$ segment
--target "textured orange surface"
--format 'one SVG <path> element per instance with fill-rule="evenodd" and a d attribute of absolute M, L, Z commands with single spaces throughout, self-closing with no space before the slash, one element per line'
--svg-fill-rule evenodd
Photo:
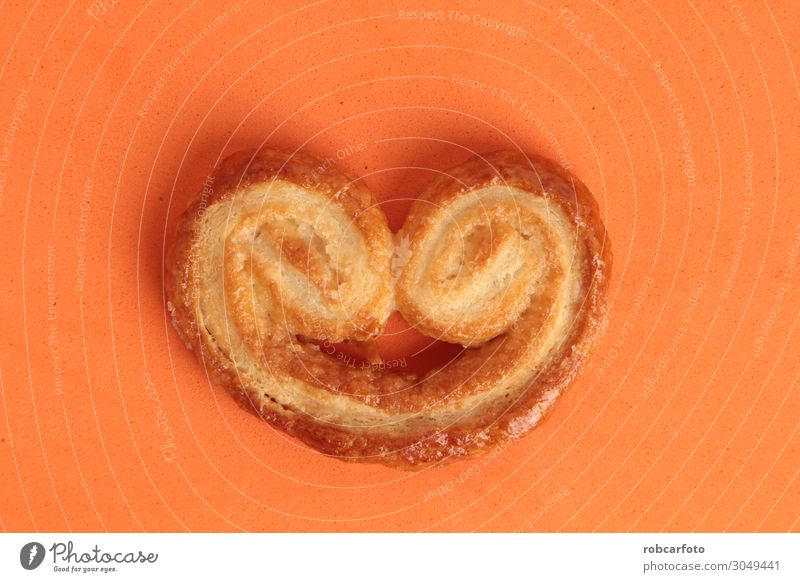
<path fill-rule="evenodd" d="M 6 530 L 230 530 L 797 531 L 800 527 L 800 420 L 799 353 L 800 209 L 795 165 L 800 156 L 797 67 L 800 26 L 789 8 L 778 2 L 675 3 L 675 7 L 601 3 L 463 2 L 103 2 L 0 5 L 0 230 L 3 234 L 0 375 L 0 526 Z M 587 184 L 600 202 L 615 254 L 608 329 L 588 367 L 535 432 L 493 456 L 409 474 L 377 466 L 350 465 L 321 457 L 239 409 L 229 395 L 214 387 L 168 325 L 162 291 L 162 254 L 176 218 L 222 156 L 261 143 L 311 151 L 364 176 L 398 229 L 413 198 L 436 174 L 478 152 L 514 147 L 559 159 Z M 420 339 L 401 332 L 382 346 L 395 358 L 412 352 Z"/>

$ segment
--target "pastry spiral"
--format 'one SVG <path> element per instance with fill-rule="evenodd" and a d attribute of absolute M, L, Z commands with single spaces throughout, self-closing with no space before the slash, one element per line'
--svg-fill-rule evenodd
<path fill-rule="evenodd" d="M 477 157 L 440 175 L 413 204 L 403 227 L 394 238 L 371 192 L 358 180 L 309 155 L 269 150 L 233 154 L 215 171 L 212 192 L 204 191 L 183 214 L 167 262 L 167 305 L 180 336 L 198 352 L 214 379 L 265 419 L 323 453 L 348 460 L 380 462 L 404 468 L 476 454 L 532 428 L 576 374 L 604 323 L 604 296 L 612 256 L 595 201 L 582 183 L 551 161 L 508 151 Z M 424 375 L 372 366 L 353 367 L 332 356 L 325 347 L 344 340 L 371 347 L 394 310 L 427 336 L 464 346 L 458 357 Z"/>

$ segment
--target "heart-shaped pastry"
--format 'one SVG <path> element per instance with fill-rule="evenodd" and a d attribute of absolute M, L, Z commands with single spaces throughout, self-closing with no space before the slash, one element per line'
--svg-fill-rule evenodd
<path fill-rule="evenodd" d="M 576 177 L 549 160 L 507 151 L 477 156 L 439 176 L 415 201 L 400 232 L 393 236 L 375 199 L 363 182 L 308 154 L 266 150 L 235 153 L 222 162 L 212 180 L 182 216 L 166 264 L 168 308 L 182 340 L 196 351 L 214 380 L 235 394 L 242 404 L 324 454 L 355 461 L 379 462 L 404 468 L 477 454 L 533 428 L 576 374 L 604 323 L 604 297 L 612 257 L 595 199 Z M 378 366 L 353 366 L 334 355 L 334 344 L 350 340 L 370 347 L 395 309 L 424 335 L 466 347 L 460 355 L 445 365 L 421 374 Z"/>

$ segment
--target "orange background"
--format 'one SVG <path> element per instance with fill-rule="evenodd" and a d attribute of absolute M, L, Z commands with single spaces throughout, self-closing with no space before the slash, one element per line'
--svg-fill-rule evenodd
<path fill-rule="evenodd" d="M 796 167 L 800 155 L 797 62 L 800 22 L 784 3 L 739 1 L 663 4 L 487 2 L 130 2 L 5 3 L 0 9 L 0 83 L 0 229 L 3 233 L 0 376 L 0 524 L 4 530 L 228 530 L 797 531 L 800 527 L 799 343 L 800 223 Z M 436 174 L 478 152 L 511 147 L 562 159 L 594 192 L 605 216 L 615 255 L 608 329 L 591 362 L 539 429 L 496 455 L 412 474 L 376 466 L 351 465 L 321 457 L 242 411 L 222 390 L 213 387 L 167 323 L 162 292 L 162 255 L 176 218 L 222 155 L 264 143 L 341 159 L 340 165 L 365 177 L 398 228 L 410 199 Z M 432 20 L 412 20 L 408 11 L 442 11 Z"/>

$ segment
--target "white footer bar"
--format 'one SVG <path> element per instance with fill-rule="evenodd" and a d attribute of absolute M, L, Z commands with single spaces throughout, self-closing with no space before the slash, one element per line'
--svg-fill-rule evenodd
<path fill-rule="evenodd" d="M 398 581 L 446 580 L 459 582 L 504 580 L 655 580 L 731 580 L 800 581 L 800 535 L 796 534 L 1 534 L 0 539 L 0 580 L 174 580 L 194 576 L 202 580 L 218 577 L 255 576 L 254 580 L 303 580 L 391 582 Z"/>

